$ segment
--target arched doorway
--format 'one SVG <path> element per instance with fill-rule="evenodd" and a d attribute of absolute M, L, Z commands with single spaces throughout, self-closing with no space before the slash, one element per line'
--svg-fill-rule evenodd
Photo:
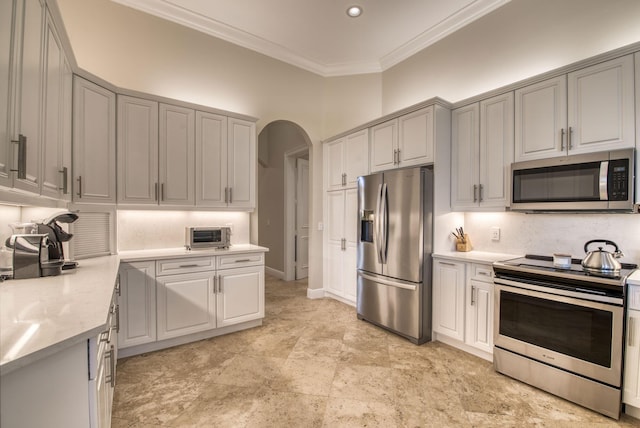
<path fill-rule="evenodd" d="M 265 263 L 267 273 L 285 280 L 305 278 L 308 267 L 310 214 L 308 209 L 310 200 L 309 173 L 309 162 L 312 144 L 307 133 L 296 123 L 284 120 L 279 120 L 270 123 L 263 128 L 258 137 L 258 191 L 257 218 L 257 243 L 270 249 L 266 254 Z"/>

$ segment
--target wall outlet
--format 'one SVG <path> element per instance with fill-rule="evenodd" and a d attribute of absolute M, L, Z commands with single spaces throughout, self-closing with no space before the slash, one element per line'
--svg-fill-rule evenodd
<path fill-rule="evenodd" d="M 493 241 L 499 241 L 500 239 L 500 228 L 495 226 L 490 228 L 490 239 Z"/>

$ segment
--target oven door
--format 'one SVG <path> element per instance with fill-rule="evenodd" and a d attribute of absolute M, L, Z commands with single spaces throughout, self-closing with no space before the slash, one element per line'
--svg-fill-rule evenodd
<path fill-rule="evenodd" d="M 575 296 L 582 293 L 566 292 L 574 296 L 564 296 L 545 292 L 542 287 L 504 279 L 496 279 L 495 294 L 494 341 L 495 346 L 505 349 L 553 366 L 617 387 L 621 385 L 623 314 L 622 300 L 618 298 L 619 304 L 591 301 Z M 552 289 L 561 293 L 565 291 Z"/>

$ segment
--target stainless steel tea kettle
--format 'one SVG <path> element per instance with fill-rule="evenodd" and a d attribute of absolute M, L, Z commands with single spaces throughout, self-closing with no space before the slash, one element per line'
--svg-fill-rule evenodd
<path fill-rule="evenodd" d="M 609 240 L 596 239 L 585 242 L 584 250 L 587 254 L 581 263 L 585 271 L 596 273 L 618 273 L 621 267 L 621 263 L 617 259 L 625 255 L 619 250 L 619 249 L 616 243 Z M 608 245 L 612 246 L 616 249 L 613 253 L 603 250 L 603 246 L 599 246 L 597 250 L 588 251 L 588 246 L 593 243 L 603 243 L 605 246 Z"/>

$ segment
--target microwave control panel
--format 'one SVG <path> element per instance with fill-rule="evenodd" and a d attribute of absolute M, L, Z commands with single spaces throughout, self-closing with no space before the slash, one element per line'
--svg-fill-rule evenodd
<path fill-rule="evenodd" d="M 613 201 L 626 201 L 628 197 L 629 169 L 629 163 L 628 159 L 617 159 L 609 161 L 608 194 L 608 200 Z"/>

